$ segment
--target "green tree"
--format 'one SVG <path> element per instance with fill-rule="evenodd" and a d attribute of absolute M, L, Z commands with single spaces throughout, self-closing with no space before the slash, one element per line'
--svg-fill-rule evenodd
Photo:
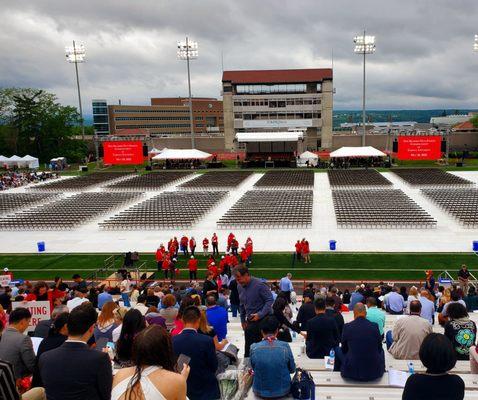
<path fill-rule="evenodd" d="M 477 114 L 473 116 L 470 120 L 475 128 L 478 128 L 478 114 Z"/>

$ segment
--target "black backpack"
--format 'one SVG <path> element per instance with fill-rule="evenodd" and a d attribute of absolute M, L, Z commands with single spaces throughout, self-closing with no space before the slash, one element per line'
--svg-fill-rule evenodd
<path fill-rule="evenodd" d="M 315 384 L 311 375 L 309 372 L 300 368 L 297 368 L 291 383 L 291 393 L 294 399 L 295 400 L 315 400 Z"/>

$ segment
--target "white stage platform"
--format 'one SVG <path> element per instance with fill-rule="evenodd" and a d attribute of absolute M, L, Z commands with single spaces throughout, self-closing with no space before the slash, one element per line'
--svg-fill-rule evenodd
<path fill-rule="evenodd" d="M 315 181 L 312 229 L 269 230 L 233 230 L 241 244 L 249 235 L 253 239 L 255 251 L 276 251 L 293 252 L 296 239 L 307 238 L 312 251 L 329 251 L 328 244 L 330 239 L 337 240 L 337 251 L 344 252 L 472 252 L 472 240 L 478 240 L 478 229 L 463 229 L 459 223 L 420 194 L 419 189 L 413 189 L 392 173 L 388 172 L 382 174 L 393 183 L 394 188 L 402 190 L 435 218 L 438 223 L 436 229 L 337 229 L 330 187 L 326 173 L 315 173 Z M 213 232 L 217 232 L 220 240 L 219 250 L 224 252 L 226 239 L 229 231 L 216 229 L 216 222 L 263 174 L 255 173 L 228 196 L 193 228 L 186 231 L 163 230 L 159 231 L 101 231 L 97 224 L 107 218 L 105 216 L 73 231 L 1 231 L 0 253 L 33 253 L 37 251 L 36 242 L 45 240 L 47 253 L 121 252 L 132 249 L 142 252 L 154 252 L 160 243 L 166 243 L 173 236 L 179 237 L 183 234 L 195 237 L 200 248 L 203 237 L 211 238 Z M 478 184 L 478 172 L 470 171 L 452 172 Z M 176 185 L 170 185 L 162 191 L 176 190 Z M 147 192 L 144 199 L 162 192 Z M 21 187 L 8 192 L 23 192 L 27 189 Z M 88 191 L 100 191 L 104 189 L 94 188 Z"/>

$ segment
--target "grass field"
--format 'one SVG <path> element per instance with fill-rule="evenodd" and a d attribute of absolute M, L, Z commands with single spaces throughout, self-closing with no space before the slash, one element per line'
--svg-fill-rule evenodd
<path fill-rule="evenodd" d="M 424 279 L 424 269 L 434 269 L 436 277 L 441 271 L 448 270 L 454 277 L 461 264 L 465 263 L 473 273 L 478 272 L 478 257 L 474 254 L 452 253 L 316 253 L 311 255 L 312 263 L 308 264 L 299 263 L 292 267 L 291 253 L 255 253 L 251 269 L 255 276 L 270 279 L 280 278 L 290 271 L 295 279 L 332 280 L 348 280 L 352 281 L 371 280 L 382 280 L 386 281 L 405 280 L 420 281 Z M 85 277 L 102 266 L 104 261 L 110 254 L 0 254 L 0 268 L 7 267 L 14 272 L 15 277 L 33 280 L 44 279 L 51 280 L 57 275 L 69 280 L 74 273 L 79 273 Z M 153 271 L 157 268 L 153 254 L 140 254 L 140 260 L 147 263 L 147 269 Z M 185 270 L 186 258 L 180 256 L 178 263 L 181 273 L 180 278 L 187 278 L 188 274 Z M 204 256 L 199 256 L 199 279 L 204 278 L 205 262 Z M 119 260 L 116 266 L 120 266 Z"/>

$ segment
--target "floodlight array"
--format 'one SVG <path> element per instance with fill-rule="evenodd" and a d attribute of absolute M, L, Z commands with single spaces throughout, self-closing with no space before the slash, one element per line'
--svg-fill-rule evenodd
<path fill-rule="evenodd" d="M 179 41 L 181 42 L 177 42 L 177 57 L 182 60 L 191 59 L 196 59 L 198 56 L 198 43 L 195 41 Z"/>
<path fill-rule="evenodd" d="M 85 48 L 83 44 L 78 44 L 80 45 L 71 46 L 67 46 L 66 45 L 65 50 L 67 61 L 71 63 L 76 63 L 74 62 L 80 63 L 85 62 L 86 52 Z"/>
<path fill-rule="evenodd" d="M 354 39 L 355 46 L 354 51 L 355 53 L 366 54 L 371 54 L 375 52 L 375 36 L 363 35 L 359 36 L 356 36 Z"/>

